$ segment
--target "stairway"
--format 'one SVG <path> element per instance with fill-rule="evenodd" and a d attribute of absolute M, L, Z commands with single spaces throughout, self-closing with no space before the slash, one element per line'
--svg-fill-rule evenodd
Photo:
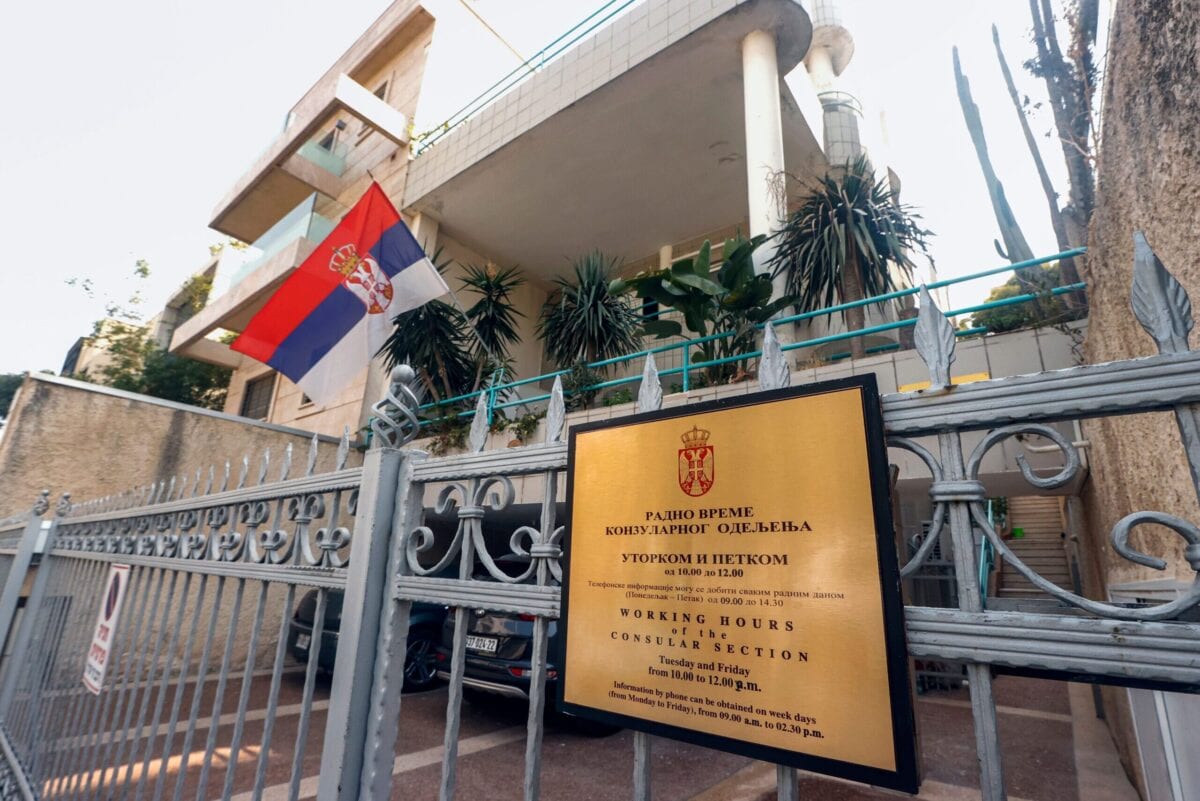
<path fill-rule="evenodd" d="M 1071 589 L 1071 580 L 1062 535 L 1064 530 L 1059 497 L 1025 496 L 1008 498 L 1009 529 L 1023 528 L 1025 537 L 1009 539 L 1005 542 L 1023 563 L 1048 580 L 1063 588 Z M 1009 598 L 1043 598 L 1048 597 L 1010 565 L 1001 560 L 997 586 L 997 596 Z"/>

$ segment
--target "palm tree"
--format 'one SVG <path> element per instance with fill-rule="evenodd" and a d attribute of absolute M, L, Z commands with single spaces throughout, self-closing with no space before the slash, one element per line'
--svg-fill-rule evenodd
<path fill-rule="evenodd" d="M 859 300 L 897 289 L 893 269 L 910 280 L 914 265 L 908 253 L 915 249 L 929 257 L 926 238 L 932 234 L 918 225 L 920 218 L 911 208 L 899 202 L 895 192 L 883 181 L 878 179 L 864 156 L 829 172 L 789 216 L 777 235 L 777 249 L 770 262 L 773 275 L 786 274 L 788 295 L 795 297 L 797 311 L 806 312 Z M 851 331 L 865 328 L 864 306 L 843 310 L 842 317 Z M 861 337 L 851 339 L 851 352 L 856 359 L 866 352 Z"/>
<path fill-rule="evenodd" d="M 617 259 L 610 260 L 597 250 L 575 261 L 573 278 L 555 278 L 556 289 L 543 307 L 537 328 L 539 337 L 545 342 L 548 354 L 562 370 L 579 363 L 606 359 L 638 350 L 637 332 L 640 321 L 638 314 L 620 295 L 610 292 L 610 282 L 616 273 Z"/>

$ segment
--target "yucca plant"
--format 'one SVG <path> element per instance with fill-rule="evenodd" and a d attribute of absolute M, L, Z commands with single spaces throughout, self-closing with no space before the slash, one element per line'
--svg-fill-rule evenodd
<path fill-rule="evenodd" d="M 637 330 L 640 321 L 638 315 L 623 298 L 608 289 L 619 262 L 615 259 L 609 259 L 598 251 L 593 251 L 574 262 L 572 277 L 555 279 L 556 289 L 543 307 L 537 327 L 539 337 L 544 341 L 547 353 L 560 369 L 568 369 L 580 361 L 588 362 L 606 359 L 638 350 Z"/>
<path fill-rule="evenodd" d="M 380 351 L 389 369 L 397 364 L 406 363 L 414 368 L 427 394 L 435 403 L 479 390 L 498 367 L 508 367 L 510 346 L 520 341 L 516 318 L 522 314 L 515 307 L 510 292 L 525 282 L 513 268 L 479 267 L 470 265 L 465 268 L 464 287 L 481 297 L 464 313 L 455 305 L 437 299 L 394 318 L 394 329 Z M 452 262 L 440 259 L 440 248 L 432 258 L 439 272 L 444 272 Z"/>
<path fill-rule="evenodd" d="M 484 267 L 469 264 L 465 269 L 465 276 L 461 279 L 464 287 L 478 295 L 480 299 L 466 310 L 466 316 L 478 336 L 474 341 L 473 350 L 476 354 L 481 350 L 498 359 L 506 356 L 510 347 L 520 342 L 517 318 L 525 316 L 516 307 L 511 293 L 526 282 L 519 274 L 516 268 L 498 268 L 492 265 Z"/>
<path fill-rule="evenodd" d="M 385 364 L 389 370 L 399 364 L 408 364 L 415 370 L 428 398 L 436 402 L 470 391 L 476 368 L 470 353 L 469 334 L 463 314 L 453 305 L 437 299 L 416 308 L 402 313 L 393 319 L 394 329 L 377 354 L 383 356 Z M 441 258 L 442 251 L 439 247 L 431 259 L 439 273 L 444 273 L 452 262 Z"/>
<path fill-rule="evenodd" d="M 862 157 L 828 173 L 787 218 L 777 235 L 776 251 L 770 262 L 773 275 L 786 274 L 788 294 L 795 297 L 798 312 L 813 311 L 840 303 L 848 303 L 897 289 L 892 270 L 910 279 L 914 265 L 909 253 L 916 250 L 928 257 L 927 238 L 932 233 L 922 228 L 912 208 L 899 202 L 894 191 L 882 180 L 878 179 L 866 158 Z M 842 317 L 850 331 L 865 328 L 864 306 L 843 311 Z M 852 355 L 861 358 L 865 350 L 860 336 L 850 340 Z"/>
<path fill-rule="evenodd" d="M 518 318 L 525 315 L 517 310 L 512 292 L 526 282 L 515 268 L 498 268 L 492 265 L 485 267 L 467 264 L 462 282 L 465 288 L 480 297 L 465 313 L 467 322 L 473 331 L 470 342 L 471 357 L 476 364 L 475 386 L 479 387 L 487 376 L 499 369 L 508 370 L 511 363 L 509 355 L 511 346 L 519 343 Z"/>

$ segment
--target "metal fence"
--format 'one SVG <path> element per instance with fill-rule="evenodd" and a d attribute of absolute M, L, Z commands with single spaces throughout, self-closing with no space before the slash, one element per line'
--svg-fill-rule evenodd
<path fill-rule="evenodd" d="M 553 387 L 543 444 L 488 451 L 486 414 L 476 414 L 466 454 L 432 458 L 407 446 L 420 432 L 412 370 L 398 368 L 384 400 L 375 406 L 375 445 L 361 467 L 313 476 L 311 457 L 305 476 L 268 482 L 265 463 L 252 487 L 245 462 L 235 487 L 161 485 L 138 496 L 58 510 L 0 675 L 0 797 L 96 798 L 264 797 L 268 779 L 288 798 L 383 799 L 390 795 L 396 749 L 409 721 L 401 691 L 412 604 L 423 600 L 455 609 L 439 798 L 448 801 L 455 793 L 469 610 L 495 610 L 534 617 L 522 797 L 540 797 L 544 705 L 554 663 L 548 649 L 550 627 L 558 617 L 562 526 L 557 516 L 567 458 L 561 384 Z M 953 386 L 954 331 L 924 291 L 914 339 L 932 377 L 930 389 L 882 397 L 889 446 L 915 454 L 930 470 L 935 511 L 929 534 L 901 571 L 913 576 L 948 530 L 953 552 L 957 608 L 905 607 L 908 648 L 915 659 L 966 665 L 984 800 L 1007 797 L 992 682 L 997 667 L 1106 683 L 1200 691 L 1200 624 L 1179 620 L 1200 605 L 1200 585 L 1158 606 L 1105 604 L 1053 585 L 1019 560 L 989 522 L 979 468 L 989 450 L 1017 435 L 1041 435 L 1062 450 L 1063 468 L 1054 476 L 1038 475 L 1021 461 L 1025 480 L 1041 490 L 1064 486 L 1082 468 L 1074 446 L 1050 422 L 1155 411 L 1174 411 L 1198 492 L 1200 483 L 1200 354 L 1187 349 L 1192 313 L 1186 295 L 1142 242 L 1134 269 L 1134 312 L 1160 348 L 1159 356 Z M 317 659 L 301 664 L 288 660 L 289 617 L 300 589 L 316 588 L 315 654 L 330 591 L 344 592 L 330 699 L 319 711 L 312 699 Z M 112 562 L 131 565 L 131 587 L 103 693 L 94 697 L 80 686 L 83 646 L 91 635 L 104 574 Z M 1014 611 L 984 610 L 973 532 L 980 531 L 1001 557 L 1055 600 Z M 47 504 L 42 498 L 13 547 L 11 520 L 0 532 L 0 555 L 12 563 L 0 602 L 0 628 L 11 625 Z M 1144 523 L 1159 523 L 1185 539 L 1185 559 L 1200 572 L 1200 528 L 1165 512 L 1141 511 L 1122 519 L 1111 533 L 1113 551 L 1140 565 L 1165 566 L 1129 546 L 1130 531 Z M 789 385 L 791 373 L 771 328 L 766 329 L 758 373 L 763 390 Z M 630 760 L 636 800 L 650 799 L 652 736 L 637 733 Z M 646 358 L 638 395 L 638 410 L 655 410 L 665 403 L 652 354 Z M 797 799 L 797 771 L 778 769 L 779 798 Z M 538 511 L 518 526 L 506 515 L 523 495 Z M 268 707 L 259 714 L 246 708 L 253 687 L 267 687 Z M 970 431 L 988 432 L 968 453 L 961 437 Z"/>

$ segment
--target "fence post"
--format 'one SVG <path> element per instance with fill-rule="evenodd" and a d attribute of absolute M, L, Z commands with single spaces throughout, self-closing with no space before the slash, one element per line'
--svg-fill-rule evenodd
<path fill-rule="evenodd" d="M 4 681 L 0 691 L 0 727 L 7 714 L 19 680 L 23 677 L 20 669 L 33 636 L 35 619 L 45 593 L 50 571 L 50 565 L 44 561 L 35 574 L 15 643 L 11 651 L 11 662 L 4 674 Z M 21 581 L 15 585 L 13 605 L 14 612 L 18 594 L 41 531 L 41 515 L 33 514 L 26 529 L 17 556 L 18 561 L 23 551 L 28 547 Z M 52 549 L 58 518 L 69 509 L 69 495 L 65 495 L 52 518 L 43 549 L 48 554 Z M 7 599 L 19 564 L 15 561 L 6 584 L 3 597 Z M 3 622 L 5 636 L 8 636 L 11 614 Z M 34 508 L 35 514 L 40 507 L 44 515 L 45 508 L 40 499 Z"/>
<path fill-rule="evenodd" d="M 421 451 L 407 451 L 400 467 L 398 479 L 392 542 L 389 550 L 384 599 L 375 657 L 373 683 L 366 737 L 359 797 L 363 799 L 387 799 L 391 790 L 395 746 L 398 736 L 407 642 L 412 601 L 394 599 L 394 581 L 397 576 L 411 573 L 406 564 L 405 546 L 407 533 L 421 523 L 423 512 L 423 485 L 413 481 L 413 469 L 426 456 Z"/>
<path fill-rule="evenodd" d="M 364 461 L 334 669 L 335 681 L 332 689 L 325 732 L 318 791 L 318 799 L 351 801 L 357 797 L 366 734 L 375 650 L 382 607 L 387 594 L 386 572 L 395 494 L 403 453 L 379 441 L 379 447 L 368 452 Z"/>
<path fill-rule="evenodd" d="M 401 473 L 411 455 L 399 448 L 414 438 L 420 429 L 416 411 L 420 404 L 411 387 L 416 379 L 412 369 L 404 364 L 393 369 L 384 398 L 372 407 L 375 448 L 367 453 L 363 468 L 334 669 L 335 677 L 327 718 L 317 797 L 323 801 L 355 801 L 358 797 L 369 744 L 374 746 L 369 755 L 374 761 L 380 742 L 389 739 L 371 725 L 373 693 L 377 680 L 377 646 L 382 635 L 381 624 L 398 628 L 390 602 L 393 593 L 390 584 L 397 566 L 392 537 Z M 390 761 L 394 734 L 388 747 Z"/>
<path fill-rule="evenodd" d="M 41 530 L 42 520 L 49 507 L 48 498 L 50 490 L 43 490 L 31 510 L 3 589 L 0 593 L 0 650 L 7 641 L 20 597 L 20 591 L 24 583 Z M 0 719 L 6 710 L 0 708 Z"/>

